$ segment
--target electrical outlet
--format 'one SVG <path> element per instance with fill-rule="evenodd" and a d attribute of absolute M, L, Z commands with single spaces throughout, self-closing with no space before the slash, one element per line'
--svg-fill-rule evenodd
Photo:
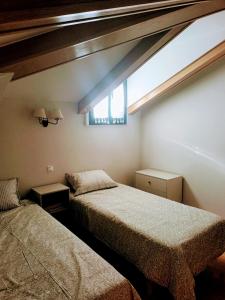
<path fill-rule="evenodd" d="M 47 172 L 49 173 L 54 172 L 54 166 L 50 165 L 48 165 L 47 168 Z"/>

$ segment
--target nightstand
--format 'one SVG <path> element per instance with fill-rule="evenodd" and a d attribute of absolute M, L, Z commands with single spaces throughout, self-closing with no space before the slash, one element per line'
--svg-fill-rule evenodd
<path fill-rule="evenodd" d="M 158 195 L 165 198 L 179 202 L 182 202 L 182 176 L 175 174 L 162 171 L 154 169 L 144 169 L 146 170 L 142 170 L 136 171 L 136 188 L 140 189 L 147 192 Z"/>
<path fill-rule="evenodd" d="M 35 187 L 31 189 L 31 193 L 32 199 L 48 212 L 53 215 L 66 211 L 69 203 L 69 187 L 66 186 L 60 183 L 54 183 L 56 184 L 42 185 L 44 186 Z"/>

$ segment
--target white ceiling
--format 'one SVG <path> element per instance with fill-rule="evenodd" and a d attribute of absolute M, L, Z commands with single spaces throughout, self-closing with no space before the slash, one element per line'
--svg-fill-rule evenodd
<path fill-rule="evenodd" d="M 11 99 L 26 99 L 37 102 L 54 101 L 60 101 L 77 102 L 83 98 L 98 82 L 102 80 L 107 73 L 136 45 L 138 41 L 128 43 L 93 54 L 87 57 L 70 62 L 38 73 L 9 83 L 4 94 L 4 98 Z"/>
<path fill-rule="evenodd" d="M 135 102 L 157 87 L 203 55 L 210 50 L 225 40 L 225 9 L 223 11 L 201 18 L 190 25 L 170 42 L 166 45 L 151 58 L 142 66 L 128 78 L 128 103 L 131 104 Z"/>

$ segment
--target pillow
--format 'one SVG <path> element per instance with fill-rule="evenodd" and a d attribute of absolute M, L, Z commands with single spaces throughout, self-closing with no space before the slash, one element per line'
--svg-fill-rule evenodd
<path fill-rule="evenodd" d="M 4 180 L 0 180 L 0 211 L 8 210 L 20 206 L 18 195 L 18 180 L 17 178 L 13 178 L 13 179 Z"/>
<path fill-rule="evenodd" d="M 118 186 L 116 182 L 115 182 L 102 170 L 91 170 L 93 171 L 88 171 L 68 174 L 67 172 L 65 175 L 67 180 L 71 185 L 75 191 L 75 196 L 89 192 L 97 190 L 105 189 L 114 187 Z"/>

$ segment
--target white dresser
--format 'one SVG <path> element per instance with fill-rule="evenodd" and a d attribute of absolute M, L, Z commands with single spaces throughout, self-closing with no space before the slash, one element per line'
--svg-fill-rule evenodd
<path fill-rule="evenodd" d="M 142 170 L 136 171 L 136 188 L 140 189 L 144 191 L 164 197 L 178 202 L 182 202 L 182 176 L 154 169 L 146 169 Z"/>

